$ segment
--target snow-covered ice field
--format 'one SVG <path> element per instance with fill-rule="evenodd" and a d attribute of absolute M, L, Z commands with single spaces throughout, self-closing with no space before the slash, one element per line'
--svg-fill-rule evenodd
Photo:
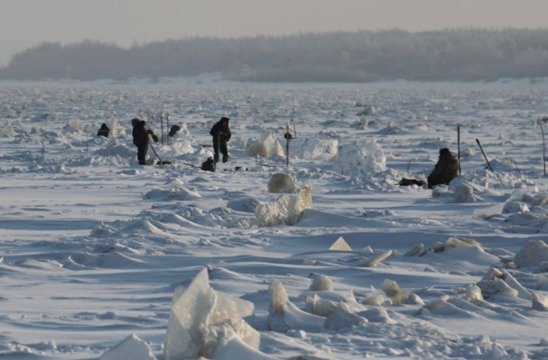
<path fill-rule="evenodd" d="M 548 180 L 543 177 L 542 144 L 538 119 L 548 113 L 548 83 L 428 84 L 398 82 L 373 84 L 246 84 L 192 80 L 151 83 L 92 82 L 0 83 L 0 359 L 154 359 L 205 356 L 220 359 L 319 359 L 386 358 L 547 359 L 548 350 Z M 171 165 L 139 167 L 131 137 L 130 120 L 145 111 L 170 113 L 170 122 L 184 127 L 168 144 L 154 144 L 162 159 L 174 161 Z M 443 146 L 457 152 L 457 124 L 461 127 L 462 176 L 438 190 L 398 186 L 401 177 L 425 177 L 431 171 Z M 230 160 L 214 173 L 194 169 L 211 154 L 209 128 L 222 116 L 229 116 L 233 136 L 229 143 Z M 285 171 L 296 181 L 296 194 L 268 193 L 270 178 Z M 268 155 L 281 155 L 286 150 L 283 134 L 292 117 L 298 137 L 290 142 L 290 167 L 286 170 L 284 156 L 248 157 L 259 148 Z M 102 121 L 110 124 L 115 136 L 107 139 L 94 136 Z M 496 173 L 489 172 L 475 139 L 479 139 Z M 160 133 L 160 122 L 151 118 L 155 132 Z M 313 204 L 304 190 L 308 184 Z M 107 352 L 129 337 L 125 344 Z"/>

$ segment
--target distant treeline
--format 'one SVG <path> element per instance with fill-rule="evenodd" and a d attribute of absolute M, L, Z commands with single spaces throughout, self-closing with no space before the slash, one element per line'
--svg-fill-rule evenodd
<path fill-rule="evenodd" d="M 221 73 L 225 78 L 234 80 L 279 82 L 330 81 L 359 82 L 394 79 L 426 81 L 456 81 L 495 80 L 501 78 L 531 78 L 548 76 L 548 29 L 525 30 L 511 29 L 499 30 L 460 29 L 414 33 L 398 30 L 323 33 L 319 34 L 302 34 L 279 37 L 262 36 L 234 39 L 224 39 L 200 37 L 151 43 L 126 49 L 113 45 L 89 41 L 64 46 L 54 43 L 46 43 L 16 54 L 7 66 L 0 69 L 0 79 L 77 79 L 81 80 L 176 77 L 197 75 L 204 73 Z"/>

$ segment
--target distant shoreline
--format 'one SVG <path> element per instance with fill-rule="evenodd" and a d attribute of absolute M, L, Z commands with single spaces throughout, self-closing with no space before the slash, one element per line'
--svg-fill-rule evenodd
<path fill-rule="evenodd" d="M 259 36 L 250 38 L 224 39 L 199 37 L 150 43 L 125 49 L 115 45 L 89 41 L 71 44 L 45 43 L 14 55 L 7 66 L 0 68 L 0 79 L 13 80 L 70 79 L 83 81 L 103 79 L 124 80 L 137 78 L 158 79 L 176 77 L 190 77 L 214 73 L 224 80 L 283 83 L 319 82 L 367 83 L 403 79 L 407 81 L 456 82 L 496 81 L 501 78 L 534 79 L 548 77 L 548 29 L 510 29 L 496 30 L 474 29 L 457 29 L 414 33 L 400 30 L 342 32 L 301 34 L 278 37 Z"/>

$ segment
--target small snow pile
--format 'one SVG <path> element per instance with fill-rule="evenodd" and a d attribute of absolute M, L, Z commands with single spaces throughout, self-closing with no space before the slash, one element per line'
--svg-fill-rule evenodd
<path fill-rule="evenodd" d="M 273 360 L 277 358 L 275 358 L 263 353 L 248 346 L 237 336 L 233 336 L 227 340 L 223 340 L 223 341 L 216 349 L 212 356 L 211 360 Z"/>
<path fill-rule="evenodd" d="M 433 246 L 433 251 L 437 253 L 440 252 L 446 251 L 453 248 L 473 248 L 481 252 L 485 252 L 483 245 L 477 241 L 473 239 L 459 238 L 455 237 L 451 237 L 443 242 L 436 242 Z"/>
<path fill-rule="evenodd" d="M 337 309 L 338 305 L 337 302 L 321 298 L 319 295 L 315 294 L 311 296 L 307 296 L 305 300 L 306 302 L 306 307 L 307 311 L 315 315 L 322 316 L 326 317 L 333 313 Z"/>
<path fill-rule="evenodd" d="M 469 284 L 464 287 L 465 297 L 465 299 L 470 302 L 475 303 L 483 301 L 483 297 L 480 287 L 475 284 Z"/>
<path fill-rule="evenodd" d="M 364 262 L 359 265 L 362 267 L 375 267 L 379 266 L 382 262 L 391 256 L 392 256 L 393 251 L 391 250 L 386 250 L 381 253 L 373 258 Z"/>
<path fill-rule="evenodd" d="M 98 149 L 92 154 L 96 156 L 115 157 L 120 157 L 126 159 L 126 163 L 128 158 L 134 158 L 136 153 L 135 147 L 131 146 L 130 148 L 126 143 L 122 143 L 117 141 L 112 142 L 108 141 L 105 141 L 105 146 Z M 97 137 L 98 141 L 107 140 L 103 137 Z"/>
<path fill-rule="evenodd" d="M 356 314 L 352 312 L 343 305 L 336 308 L 325 320 L 324 327 L 328 329 L 336 330 L 349 328 L 366 324 L 368 321 L 367 319 Z"/>
<path fill-rule="evenodd" d="M 548 233 L 548 212 L 545 205 L 548 204 L 548 191 L 540 192 L 536 186 L 535 187 L 517 190 L 509 197 L 504 206 L 502 213 L 506 217 L 505 222 L 512 226 L 512 232 L 541 233 Z"/>
<path fill-rule="evenodd" d="M 159 188 L 153 189 L 142 195 L 144 199 L 147 199 L 160 201 L 183 200 L 181 201 L 190 200 L 196 200 L 201 198 L 201 196 L 196 190 L 192 189 L 187 189 L 178 187 L 178 188 L 167 189 L 163 189 Z"/>
<path fill-rule="evenodd" d="M 260 226 L 270 226 L 284 224 L 289 225 L 293 225 L 297 223 L 306 209 L 311 209 L 313 206 L 310 186 L 306 185 L 298 192 L 300 193 L 294 195 L 286 194 L 281 195 L 274 203 L 260 204 L 255 207 L 255 216 Z"/>
<path fill-rule="evenodd" d="M 253 303 L 216 291 L 210 287 L 207 268 L 204 268 L 193 280 L 187 289 L 180 288 L 176 289 L 173 299 L 168 324 L 164 352 L 164 358 L 172 359 L 197 358 L 201 356 L 210 357 L 217 352 L 217 348 L 225 346 L 235 336 L 241 340 L 245 349 L 252 348 L 249 351 L 258 349 L 261 335 L 241 318 L 253 314 L 254 308 Z"/>
<path fill-rule="evenodd" d="M 372 259 L 365 262 L 360 265 L 362 267 L 376 267 L 393 254 L 393 250 L 387 250 Z"/>
<path fill-rule="evenodd" d="M 382 149 L 374 140 L 370 142 L 352 142 L 352 143 L 339 146 L 339 150 L 337 155 L 333 161 L 333 170 L 344 175 L 357 177 L 366 176 L 370 176 L 376 173 L 381 172 L 386 170 L 386 157 Z"/>
<path fill-rule="evenodd" d="M 309 291 L 333 291 L 334 287 L 333 282 L 328 276 L 321 274 L 313 274 L 312 277 L 312 282 L 309 288 Z"/>
<path fill-rule="evenodd" d="M 264 158 L 275 157 L 284 157 L 285 155 L 284 149 L 280 142 L 275 138 L 273 134 L 269 133 L 262 136 L 260 140 L 256 141 L 252 140 L 249 140 L 246 146 L 246 155 L 254 157 L 259 156 Z"/>
<path fill-rule="evenodd" d="M 0 137 L 5 138 L 14 137 L 16 134 L 14 129 L 10 121 L 8 121 L 1 127 L 0 128 Z"/>
<path fill-rule="evenodd" d="M 66 124 L 63 128 L 64 131 L 72 133 L 83 131 L 85 127 L 82 121 L 78 119 L 69 119 Z"/>
<path fill-rule="evenodd" d="M 132 334 L 120 343 L 119 344 L 103 353 L 99 360 L 125 360 L 129 359 L 136 360 L 156 360 L 156 358 L 152 352 L 148 344 L 142 340 L 136 335 Z"/>
<path fill-rule="evenodd" d="M 291 176 L 287 174 L 281 173 L 275 173 L 271 178 L 268 183 L 268 191 L 271 193 L 295 193 L 297 190 L 295 179 Z"/>
<path fill-rule="evenodd" d="M 474 203 L 482 201 L 482 198 L 476 195 L 475 192 L 479 187 L 471 182 L 467 181 L 460 177 L 457 177 L 451 181 L 448 188 L 441 186 L 434 189 L 432 193 L 432 197 L 436 198 L 438 197 L 447 199 L 449 202 L 458 203 Z"/>
<path fill-rule="evenodd" d="M 343 237 L 341 236 L 330 246 L 328 250 L 335 251 L 352 251 L 351 247 L 349 245 Z"/>
<path fill-rule="evenodd" d="M 508 201 L 504 204 L 502 212 L 503 214 L 516 213 L 521 213 L 521 214 L 530 212 L 529 208 L 526 203 L 516 201 L 512 201 L 508 202 Z"/>
<path fill-rule="evenodd" d="M 532 308 L 535 310 L 544 311 L 548 311 L 548 296 L 536 293 L 533 293 L 532 300 Z"/>
<path fill-rule="evenodd" d="M 101 223 L 100 225 L 95 228 L 90 232 L 90 236 L 93 237 L 108 237 L 116 233 L 116 230 L 109 226 L 104 224 L 105 223 Z"/>
<path fill-rule="evenodd" d="M 269 326 L 272 331 L 276 331 L 285 332 L 290 329 L 310 331 L 320 331 L 324 324 L 325 320 L 323 317 L 315 315 L 302 311 L 290 301 L 289 301 L 287 293 L 282 283 L 278 279 L 271 282 L 269 289 L 270 291 L 269 320 Z"/>
<path fill-rule="evenodd" d="M 544 241 L 540 240 L 531 240 L 526 243 L 522 249 L 517 252 L 514 258 L 514 261 L 518 267 L 540 267 L 545 269 L 548 268 L 548 245 Z"/>
<path fill-rule="evenodd" d="M 338 152 L 339 141 L 336 139 L 328 139 L 306 138 L 301 137 L 290 140 L 289 151 L 290 156 L 301 159 L 330 161 L 337 156 Z"/>
<path fill-rule="evenodd" d="M 377 134 L 386 135 L 394 135 L 407 133 L 407 131 L 403 129 L 392 123 L 390 123 L 384 128 L 378 131 Z"/>
<path fill-rule="evenodd" d="M 427 252 L 427 250 L 424 244 L 425 243 L 419 243 L 417 244 L 416 244 L 409 250 L 403 255 L 406 256 L 422 256 L 426 254 Z"/>
<path fill-rule="evenodd" d="M 119 125 L 117 121 L 113 119 L 106 122 L 106 123 L 110 130 L 109 134 L 109 138 L 122 138 L 126 137 L 126 129 L 122 126 Z"/>
<path fill-rule="evenodd" d="M 239 211 L 249 213 L 254 213 L 256 207 L 260 202 L 256 198 L 246 195 L 241 196 L 243 197 L 228 200 L 226 206 L 226 207 L 235 211 Z"/>
<path fill-rule="evenodd" d="M 357 116 L 365 116 L 373 114 L 376 112 L 376 108 L 374 106 L 368 105 L 364 105 L 359 102 L 355 104 L 357 105 L 355 106 L 363 106 L 363 109 L 357 112 L 356 115 Z"/>
<path fill-rule="evenodd" d="M 481 290 L 483 297 L 487 299 L 493 298 L 495 299 L 500 296 L 510 298 L 516 298 L 519 294 L 518 290 L 510 286 L 505 280 L 506 274 L 501 271 L 497 268 L 491 267 L 488 272 L 477 285 Z M 510 281 L 517 283 L 514 278 L 514 281 Z"/>
<path fill-rule="evenodd" d="M 408 297 L 408 293 L 404 290 L 393 280 L 386 279 L 382 282 L 381 287 L 385 293 L 390 299 L 394 305 L 399 305 L 404 302 L 405 302 Z"/>
<path fill-rule="evenodd" d="M 363 304 L 365 305 L 376 306 L 381 306 L 385 304 L 391 304 L 391 300 L 384 295 L 383 293 L 379 292 L 378 292 L 363 300 Z"/>
<path fill-rule="evenodd" d="M 363 316 L 364 317 L 370 322 L 377 323 L 381 323 L 394 324 L 397 322 L 391 318 L 388 313 L 386 309 L 382 307 L 375 307 L 359 313 L 359 315 Z"/>

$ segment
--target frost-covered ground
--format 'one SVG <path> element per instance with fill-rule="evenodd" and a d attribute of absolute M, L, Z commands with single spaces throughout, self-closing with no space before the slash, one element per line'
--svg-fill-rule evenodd
<path fill-rule="evenodd" d="M 259 85 L 188 81 L 163 83 L 0 83 L 0 357 L 19 359 L 161 359 L 190 340 L 200 354 L 221 359 L 268 358 L 284 359 L 413 358 L 544 359 L 548 357 L 548 181 L 543 175 L 539 116 L 548 114 L 548 84 L 523 82 L 488 84 Z M 130 119 L 145 110 L 170 112 L 170 122 L 187 126 L 168 144 L 155 146 L 162 158 L 174 161 L 171 165 L 139 167 L 130 133 Z M 432 169 L 441 146 L 456 151 L 456 125 L 461 125 L 463 176 L 437 191 L 397 185 L 402 177 L 424 177 Z M 309 184 L 312 195 L 312 209 L 303 196 L 268 193 L 268 182 L 275 173 L 285 172 L 285 157 L 255 158 L 247 154 L 280 155 L 285 151 L 284 128 L 293 116 L 298 136 L 290 145 L 291 163 L 287 171 L 300 190 Z M 231 117 L 230 161 L 213 174 L 195 168 L 211 154 L 209 129 L 222 115 Z M 170 315 L 172 299 L 200 273 L 193 287 L 180 299 L 182 312 L 201 319 L 192 325 L 192 341 L 181 329 L 172 333 L 165 349 L 167 328 L 177 322 L 177 315 Z M 204 310 L 204 303 L 224 304 L 225 294 L 247 300 L 229 325 Z M 94 137 L 102 121 L 110 124 L 116 136 L 108 139 Z M 480 140 L 496 172 L 490 174 L 474 139 Z M 105 353 L 133 334 L 125 344 Z"/>

